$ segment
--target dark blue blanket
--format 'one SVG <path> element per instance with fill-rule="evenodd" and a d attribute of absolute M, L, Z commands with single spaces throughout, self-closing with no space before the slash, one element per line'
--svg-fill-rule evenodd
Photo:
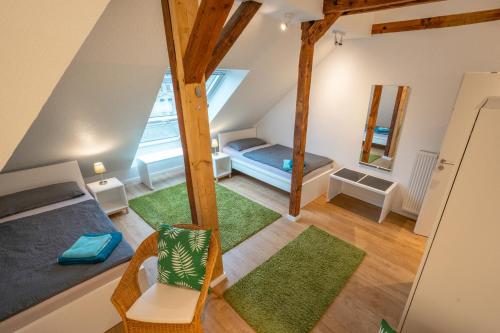
<path fill-rule="evenodd" d="M 106 233 L 116 231 L 112 223 L 94 200 L 89 200 L 80 203 L 50 211 L 0 224 L 0 321 L 18 313 L 78 284 L 129 260 L 135 253 L 126 241 L 121 242 L 106 261 L 91 265 L 78 265 L 62 266 L 57 263 L 57 258 L 83 234 L 88 233 Z"/>
<path fill-rule="evenodd" d="M 256 161 L 287 172 L 291 172 L 291 170 L 287 170 L 283 168 L 283 160 L 287 159 L 292 160 L 293 156 L 293 152 L 292 148 L 276 144 L 274 145 L 251 151 L 243 154 L 243 156 Z M 333 162 L 331 159 L 321 156 L 309 153 L 306 152 L 304 162 L 304 176 L 311 172 Z"/>

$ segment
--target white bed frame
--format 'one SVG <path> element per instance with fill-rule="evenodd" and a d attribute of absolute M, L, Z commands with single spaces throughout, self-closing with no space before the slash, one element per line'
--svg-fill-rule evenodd
<path fill-rule="evenodd" d="M 68 290 L 73 292 L 71 297 L 63 296 L 67 291 L 57 295 L 18 314 L 0 323 L 0 332 L 12 332 L 35 333 L 44 332 L 101 333 L 118 324 L 121 320 L 110 300 L 111 296 L 127 266 L 126 263 L 111 269 L 116 277 L 106 283 L 96 283 L 103 278 L 99 275 Z M 76 160 L 53 165 L 3 174 L 0 174 L 0 195 L 7 194 L 56 183 L 70 181 L 76 181 L 81 188 L 85 191 L 85 184 Z M 147 288 L 147 279 L 144 269 L 141 269 L 139 283 L 142 289 Z M 91 291 L 83 293 L 82 288 L 86 285 L 91 287 Z M 5 288 L 9 286 L 1 286 Z"/>
<path fill-rule="evenodd" d="M 255 165 L 232 159 L 232 168 L 259 180 L 290 193 L 291 184 L 291 180 L 287 178 L 270 172 L 264 168 L 260 168 Z M 329 175 L 337 169 L 334 164 L 334 167 L 308 180 L 303 182 L 301 198 L 301 208 L 320 196 L 325 195 L 328 187 Z M 229 142 L 241 139 L 258 137 L 256 127 L 242 130 L 222 133 L 218 134 L 219 146 L 223 149 Z M 292 220 L 297 220 L 297 218 L 289 217 Z"/>

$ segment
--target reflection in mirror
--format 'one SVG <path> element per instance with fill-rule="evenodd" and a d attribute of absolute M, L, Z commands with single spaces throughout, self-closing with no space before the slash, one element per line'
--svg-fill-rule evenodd
<path fill-rule="evenodd" d="M 404 112 L 409 91 L 409 87 L 405 86 L 377 85 L 373 85 L 368 114 L 365 129 L 363 135 L 362 151 L 360 157 L 360 164 L 366 165 L 388 171 L 392 170 L 392 166 L 396 151 L 400 132 L 404 117 Z"/>

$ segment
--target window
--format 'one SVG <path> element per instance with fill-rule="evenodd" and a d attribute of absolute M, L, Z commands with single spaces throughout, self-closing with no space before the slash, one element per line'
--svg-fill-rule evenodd
<path fill-rule="evenodd" d="M 167 142 L 172 142 L 180 140 L 179 128 L 177 118 L 171 73 L 167 72 L 162 83 L 145 130 L 142 137 L 141 142 L 142 146 Z M 224 79 L 225 71 L 221 70 L 216 70 L 209 78 L 206 82 L 207 97 L 209 102 L 216 91 Z"/>

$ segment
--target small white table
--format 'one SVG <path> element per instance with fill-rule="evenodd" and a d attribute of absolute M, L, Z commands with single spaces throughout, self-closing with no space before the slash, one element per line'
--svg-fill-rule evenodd
<path fill-rule="evenodd" d="M 393 196 L 397 187 L 397 182 L 388 181 L 383 179 L 345 168 L 343 168 L 330 175 L 327 196 L 327 201 L 329 201 L 337 195 L 343 192 L 345 184 L 348 184 L 373 194 L 373 203 L 382 208 L 379 216 L 378 223 L 382 223 L 390 211 L 392 204 Z"/>
<path fill-rule="evenodd" d="M 179 157 L 182 157 L 183 153 L 182 148 L 171 149 L 171 150 L 152 153 L 140 156 L 137 158 L 139 175 L 142 183 L 152 190 L 154 190 L 153 183 L 151 176 L 151 169 L 153 165 L 160 162 L 165 161 Z"/>
<path fill-rule="evenodd" d="M 120 211 L 124 211 L 128 214 L 128 201 L 124 185 L 118 179 L 114 178 L 106 179 L 107 183 L 102 185 L 97 182 L 87 184 L 87 187 L 92 195 L 99 204 L 104 212 L 108 215 L 110 215 Z"/>
<path fill-rule="evenodd" d="M 219 178 L 221 178 L 227 176 L 231 177 L 232 166 L 231 165 L 231 159 L 229 155 L 223 152 L 219 152 L 212 155 L 213 167 L 214 177 L 218 183 Z"/>

